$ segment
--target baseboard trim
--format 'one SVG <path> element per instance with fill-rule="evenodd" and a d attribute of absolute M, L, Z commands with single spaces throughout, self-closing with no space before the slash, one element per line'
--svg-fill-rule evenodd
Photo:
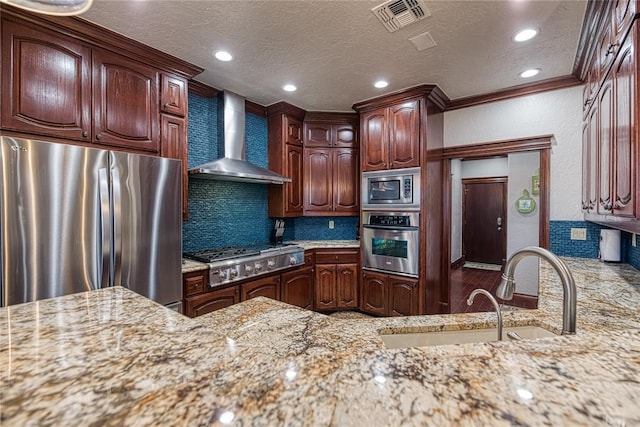
<path fill-rule="evenodd" d="M 451 269 L 454 270 L 460 268 L 464 263 L 464 257 L 461 257 L 451 263 Z"/>

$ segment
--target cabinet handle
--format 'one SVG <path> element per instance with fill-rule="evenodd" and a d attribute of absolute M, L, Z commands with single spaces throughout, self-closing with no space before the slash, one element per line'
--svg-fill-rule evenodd
<path fill-rule="evenodd" d="M 88 133 L 87 131 L 83 131 L 82 136 L 86 138 L 87 136 L 88 138 Z"/>
<path fill-rule="evenodd" d="M 103 134 L 99 133 L 96 135 L 96 139 L 100 140 L 101 138 L 102 140 L 102 135 Z"/>

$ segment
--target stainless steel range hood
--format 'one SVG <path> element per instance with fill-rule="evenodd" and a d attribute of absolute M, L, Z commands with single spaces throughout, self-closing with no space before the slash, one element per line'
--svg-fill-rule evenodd
<path fill-rule="evenodd" d="M 245 142 L 245 99 L 235 93 L 224 91 L 222 98 L 222 104 L 218 108 L 218 114 L 224 116 L 218 121 L 223 123 L 223 134 L 218 138 L 223 140 L 219 146 L 219 151 L 222 157 L 218 159 L 195 167 L 189 170 L 189 176 L 193 178 L 271 184 L 282 184 L 293 180 L 278 174 L 265 168 L 260 167 L 246 161 Z"/>

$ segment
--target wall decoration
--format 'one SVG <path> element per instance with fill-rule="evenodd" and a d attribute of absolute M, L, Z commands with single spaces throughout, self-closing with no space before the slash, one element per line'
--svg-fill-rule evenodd
<path fill-rule="evenodd" d="M 531 198 L 528 190 L 524 189 L 521 197 L 516 200 L 515 205 L 517 211 L 523 214 L 527 214 L 532 213 L 534 210 L 535 212 L 536 204 L 535 200 Z"/>
<path fill-rule="evenodd" d="M 536 170 L 536 175 L 532 176 L 531 181 L 532 179 L 532 194 L 535 195 L 539 195 L 540 193 L 540 176 L 539 169 Z"/>

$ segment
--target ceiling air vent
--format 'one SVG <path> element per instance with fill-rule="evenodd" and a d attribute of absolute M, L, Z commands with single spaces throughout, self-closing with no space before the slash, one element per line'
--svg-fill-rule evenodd
<path fill-rule="evenodd" d="M 427 9 L 423 0 L 391 0 L 373 8 L 372 11 L 377 18 L 382 22 L 389 32 L 394 32 L 410 24 L 431 16 L 431 12 Z"/>

